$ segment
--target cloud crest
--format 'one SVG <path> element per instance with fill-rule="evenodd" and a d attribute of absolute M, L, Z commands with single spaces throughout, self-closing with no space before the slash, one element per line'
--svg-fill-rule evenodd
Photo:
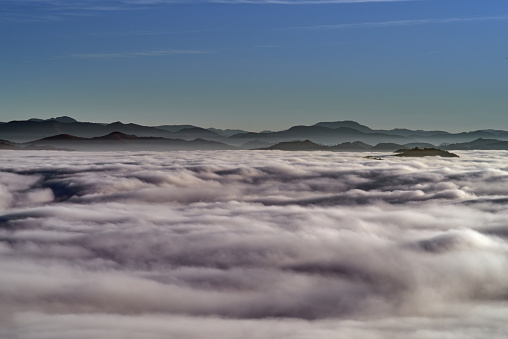
<path fill-rule="evenodd" d="M 508 328 L 498 315 L 507 310 L 506 298 L 508 245 L 507 211 L 508 179 L 507 152 L 467 152 L 458 159 L 389 159 L 382 161 L 364 159 L 356 154 L 320 152 L 247 152 L 93 153 L 26 152 L 19 156 L 7 151 L 0 153 L 0 266 L 0 294 L 2 301 L 0 337 L 81 338 L 84 328 L 91 337 L 129 338 L 134 337 L 161 338 L 174 335 L 203 339 L 210 336 L 259 338 L 276 335 L 284 339 L 299 336 L 328 338 L 360 336 L 420 338 L 418 329 L 425 328 L 435 337 L 465 338 L 485 335 L 501 338 Z"/>

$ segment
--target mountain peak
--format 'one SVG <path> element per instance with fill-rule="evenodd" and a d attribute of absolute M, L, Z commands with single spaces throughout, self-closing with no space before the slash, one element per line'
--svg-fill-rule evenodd
<path fill-rule="evenodd" d="M 62 116 L 54 118 L 53 117 L 47 120 L 59 122 L 62 123 L 74 123 L 79 122 L 73 118 L 72 118 L 68 116 Z"/>
<path fill-rule="evenodd" d="M 85 139 L 80 137 L 64 133 L 56 135 L 55 135 L 37 140 L 35 141 L 63 141 L 80 140 Z"/>
<path fill-rule="evenodd" d="M 51 122 L 70 123 L 74 123 L 78 122 L 78 121 L 71 117 L 67 116 L 62 116 L 58 117 L 53 117 L 49 119 L 33 118 L 28 119 L 27 121 L 30 122 Z"/>
<path fill-rule="evenodd" d="M 139 137 L 132 135 L 127 134 L 117 131 L 115 131 L 100 137 L 96 137 L 92 139 L 111 140 L 117 140 L 134 139 L 138 139 Z"/>
<path fill-rule="evenodd" d="M 328 128 L 335 129 L 343 127 L 354 129 L 363 132 L 370 132 L 373 130 L 372 129 L 364 125 L 362 125 L 354 121 L 346 120 L 345 121 L 325 122 L 320 122 L 314 125 L 315 126 L 327 127 Z"/>

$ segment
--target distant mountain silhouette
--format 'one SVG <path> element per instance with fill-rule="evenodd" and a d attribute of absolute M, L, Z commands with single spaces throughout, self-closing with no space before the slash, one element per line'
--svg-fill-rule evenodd
<path fill-rule="evenodd" d="M 508 133 L 495 134 L 491 132 L 485 130 L 469 131 L 471 132 L 452 133 L 441 131 L 416 131 L 406 130 L 402 133 L 398 130 L 390 130 L 385 133 L 397 134 L 423 142 L 429 143 L 437 145 L 445 143 L 455 143 L 468 142 L 478 138 L 503 138 L 508 140 Z"/>
<path fill-rule="evenodd" d="M 161 129 L 171 132 L 175 133 L 176 132 L 181 132 L 182 134 L 187 133 L 193 134 L 195 139 L 193 132 L 200 133 L 206 138 L 206 136 L 212 137 L 216 139 L 222 139 L 238 133 L 246 133 L 247 131 L 236 129 L 231 129 L 203 128 L 192 125 L 162 125 L 154 127 Z M 206 134 L 205 130 L 206 131 L 213 132 L 212 134 Z"/>
<path fill-rule="evenodd" d="M 395 156 L 404 157 L 421 157 L 430 156 L 451 157 L 457 157 L 459 156 L 455 154 L 450 152 L 435 148 L 425 148 L 421 149 L 421 148 L 416 147 L 412 149 L 399 150 Z"/>
<path fill-rule="evenodd" d="M 47 145 L 43 146 L 39 146 L 32 144 L 22 145 L 16 144 L 6 140 L 1 140 L 0 138 L 0 150 L 59 150 L 70 151 L 73 149 L 58 148 L 53 146 Z"/>
<path fill-rule="evenodd" d="M 372 146 L 361 141 L 354 141 L 356 142 L 352 142 L 352 144 L 356 145 L 356 146 L 361 148 L 364 149 L 368 149 L 372 148 Z M 344 143 L 346 144 L 349 142 Z"/>
<path fill-rule="evenodd" d="M 218 134 L 224 137 L 229 137 L 236 134 L 243 133 L 247 133 L 247 131 L 238 129 L 223 129 L 213 128 L 209 128 L 207 129 Z"/>
<path fill-rule="evenodd" d="M 37 122 L 50 121 L 65 123 L 74 123 L 78 121 L 76 119 L 66 116 L 61 116 L 59 117 L 47 119 L 32 118 L 27 121 Z"/>
<path fill-rule="evenodd" d="M 43 141 L 54 142 L 52 141 L 59 142 L 75 141 L 82 140 L 88 140 L 85 138 L 79 137 L 68 134 L 59 134 L 52 136 L 43 138 L 36 141 Z"/>
<path fill-rule="evenodd" d="M 131 135 L 116 131 L 115 131 L 106 135 L 92 138 L 90 139 L 74 137 L 73 138 L 80 140 L 104 141 L 122 141 L 143 140 L 158 140 L 163 138 L 153 137 L 140 137 L 133 135 Z M 49 138 L 45 138 L 46 141 Z"/>
<path fill-rule="evenodd" d="M 155 126 L 156 128 L 164 130 L 171 132 L 177 132 L 185 128 L 194 128 L 198 126 L 188 125 L 161 125 L 159 126 Z"/>
<path fill-rule="evenodd" d="M 377 130 L 350 120 L 343 121 L 319 122 L 310 126 L 299 125 L 280 131 L 249 132 L 238 130 L 211 128 L 203 128 L 191 125 L 162 125 L 155 127 L 117 121 L 109 124 L 89 122 L 81 122 L 67 116 L 48 119 L 40 119 L 34 118 L 23 121 L 13 121 L 0 123 L 0 138 L 19 143 L 23 143 L 61 134 L 66 134 L 83 138 L 89 138 L 100 137 L 116 131 L 129 135 L 140 137 L 155 137 L 191 141 L 197 139 L 207 140 L 242 148 L 264 148 L 283 142 L 303 141 L 308 140 L 319 145 L 334 146 L 336 150 L 360 151 L 367 148 L 356 143 L 361 142 L 367 145 L 376 145 L 376 150 L 385 151 L 397 146 L 428 148 L 438 145 L 460 149 L 508 149 L 503 142 L 508 140 L 508 131 L 493 129 L 487 129 L 458 133 L 451 133 L 439 130 L 429 131 L 396 128 L 389 130 Z M 462 145 L 479 139 L 486 140 L 497 140 L 494 142 L 484 142 L 480 145 Z M 4 148 L 10 147 L 4 144 Z"/>
<path fill-rule="evenodd" d="M 66 116 L 60 116 L 62 117 L 52 118 L 48 120 L 50 121 L 54 121 L 64 123 L 75 123 L 78 121 L 70 117 Z"/>
<path fill-rule="evenodd" d="M 479 138 L 470 142 L 450 144 L 441 147 L 448 150 L 508 150 L 508 141 L 504 141 L 495 139 L 487 139 Z"/>
<path fill-rule="evenodd" d="M 43 121 L 13 121 L 6 123 L 0 125 L 0 136 L 9 140 L 16 142 L 25 142 L 31 140 L 38 139 L 59 134 L 68 134 L 81 137 L 94 137 L 104 135 L 116 131 L 128 134 L 134 134 L 140 136 L 172 137 L 172 133 L 161 129 L 133 124 L 125 124 L 118 122 L 105 125 L 97 123 L 81 122 L 61 122 L 54 120 L 45 120 Z"/>
<path fill-rule="evenodd" d="M 431 131 L 418 130 L 414 130 L 399 128 L 394 128 L 396 129 L 386 130 L 375 130 L 378 132 L 387 133 L 389 134 L 403 136 L 411 138 L 419 138 L 440 137 L 444 137 L 452 135 L 451 133 L 444 131 L 437 130 Z"/>
<path fill-rule="evenodd" d="M 22 146 L 53 147 L 70 149 L 82 151 L 163 151 L 186 150 L 229 150 L 236 149 L 235 147 L 218 142 L 201 139 L 197 139 L 190 141 L 179 139 L 171 139 L 159 137 L 140 137 L 115 131 L 106 135 L 90 138 L 84 138 L 66 134 L 61 134 L 28 142 L 20 145 Z"/>
<path fill-rule="evenodd" d="M 342 127 L 344 127 L 354 129 L 362 132 L 369 133 L 374 131 L 370 128 L 364 125 L 362 125 L 354 121 L 336 121 L 334 122 L 320 122 L 314 125 L 315 126 L 326 127 L 332 129 L 336 129 Z"/>
<path fill-rule="evenodd" d="M 414 140 L 404 137 L 379 133 L 367 133 L 347 127 L 341 127 L 334 129 L 321 126 L 294 126 L 287 130 L 278 132 L 264 133 L 252 133 L 254 132 L 235 134 L 224 141 L 236 145 L 244 143 L 248 141 L 257 140 L 273 143 L 300 140 L 298 141 L 309 140 L 318 143 L 328 145 L 335 145 L 341 142 L 351 142 L 360 140 L 367 143 L 375 144 L 381 142 L 400 142 L 401 144 L 414 141 Z"/>
<path fill-rule="evenodd" d="M 101 133 L 101 135 L 105 133 L 118 132 L 135 135 L 139 137 L 166 137 L 171 138 L 174 134 L 170 132 L 166 131 L 153 127 L 144 126 L 136 124 L 131 123 L 125 124 L 119 121 L 103 126 Z M 100 136 L 99 134 L 94 136 Z"/>
<path fill-rule="evenodd" d="M 486 132 L 487 132 L 493 135 L 504 137 L 508 137 L 508 131 L 492 129 L 483 129 L 485 130 L 480 130 Z"/>
<path fill-rule="evenodd" d="M 0 139 L 0 150 L 12 150 L 20 148 L 13 143 L 7 140 L 4 140 Z"/>
<path fill-rule="evenodd" d="M 266 150 L 300 151 L 318 151 L 353 152 L 376 151 L 394 151 L 404 146 L 399 144 L 387 143 L 380 143 L 374 146 L 360 142 L 346 142 L 339 144 L 330 146 L 317 144 L 309 140 L 302 141 L 281 142 L 269 147 L 259 149 Z"/>
<path fill-rule="evenodd" d="M 172 138 L 180 138 L 186 140 L 191 140 L 199 138 L 210 140 L 220 140 L 225 138 L 221 135 L 210 130 L 198 127 L 193 127 L 191 128 L 184 128 L 178 131 L 173 133 Z"/>
<path fill-rule="evenodd" d="M 327 146 L 320 145 L 313 142 L 309 140 L 305 140 L 303 141 L 281 142 L 275 145 L 265 148 L 267 150 L 273 150 L 294 151 L 311 151 L 328 150 Z"/>
<path fill-rule="evenodd" d="M 373 146 L 364 143 L 359 141 L 355 141 L 357 142 L 345 142 L 334 146 L 330 146 L 330 150 L 339 151 L 348 151 L 359 152 L 368 150 L 372 148 Z"/>

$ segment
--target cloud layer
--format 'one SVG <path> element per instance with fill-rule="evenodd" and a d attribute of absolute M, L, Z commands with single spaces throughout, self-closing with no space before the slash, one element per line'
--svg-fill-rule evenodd
<path fill-rule="evenodd" d="M 0 153 L 0 259 L 1 337 L 46 338 L 179 338 L 268 338 L 349 338 L 353 337 L 450 338 L 502 337 L 508 329 L 501 315 L 506 313 L 508 211 L 508 175 L 507 152 L 467 152 L 458 159 L 423 158 L 418 160 L 387 158 L 383 161 L 365 159 L 356 154 L 320 152 L 248 152 L 89 153 L 25 152 L 20 155 L 7 151 Z"/>

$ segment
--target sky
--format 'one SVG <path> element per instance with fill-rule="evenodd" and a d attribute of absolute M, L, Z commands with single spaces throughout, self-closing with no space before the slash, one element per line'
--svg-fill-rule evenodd
<path fill-rule="evenodd" d="M 203 127 L 238 128 L 254 131 L 285 129 L 298 124 L 310 125 L 321 121 L 354 120 L 374 128 L 444 129 L 451 131 L 465 131 L 486 128 L 508 129 L 507 99 L 508 51 L 506 36 L 508 29 L 508 2 L 504 0 L 428 0 L 404 1 L 378 0 L 83 0 L 0 0 L 0 121 L 21 120 L 34 117 L 45 118 L 67 115 L 82 121 L 139 123 L 144 125 L 191 124 Z"/>

